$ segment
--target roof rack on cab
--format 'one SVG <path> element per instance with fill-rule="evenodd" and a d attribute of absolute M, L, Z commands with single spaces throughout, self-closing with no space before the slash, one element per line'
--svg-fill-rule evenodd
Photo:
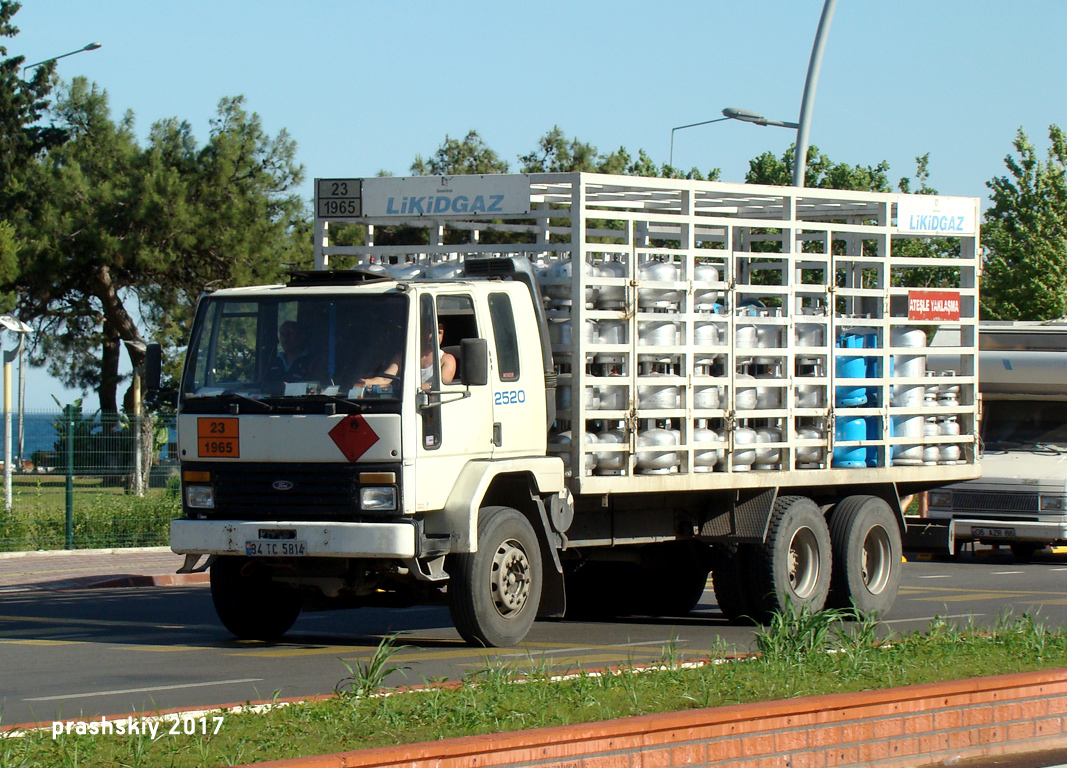
<path fill-rule="evenodd" d="M 368 282 L 374 282 L 391 280 L 395 279 L 387 273 L 379 272 L 374 272 L 358 269 L 350 269 L 348 270 L 295 270 L 289 272 L 288 287 L 295 287 L 345 285 L 353 285 Z"/>

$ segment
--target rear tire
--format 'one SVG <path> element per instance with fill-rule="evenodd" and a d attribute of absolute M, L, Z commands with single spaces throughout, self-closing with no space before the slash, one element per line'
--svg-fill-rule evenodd
<path fill-rule="evenodd" d="M 772 510 L 766 541 L 756 548 L 755 580 L 757 600 L 755 617 L 764 622 L 774 613 L 789 610 L 796 612 L 804 608 L 819 612 L 824 606 L 829 589 L 832 562 L 830 538 L 826 522 L 818 506 L 809 498 L 796 496 L 784 496 L 778 498 Z"/>
<path fill-rule="evenodd" d="M 516 645 L 524 639 L 537 616 L 543 581 L 541 554 L 536 533 L 528 520 L 516 510 L 509 507 L 493 506 L 480 509 L 478 529 L 478 548 L 477 552 L 456 554 L 451 561 L 448 591 L 450 613 L 454 624 L 462 637 L 472 645 L 484 647 L 506 647 Z"/>
<path fill-rule="evenodd" d="M 271 641 L 282 636 L 293 626 L 302 609 L 302 597 L 297 590 L 276 583 L 272 580 L 264 562 L 251 558 L 235 556 L 221 556 L 214 561 L 210 569 L 210 582 L 212 598 L 217 614 L 225 627 L 240 639 Z"/>
<path fill-rule="evenodd" d="M 899 524 L 889 505 L 881 498 L 865 495 L 847 497 L 837 504 L 830 516 L 830 533 L 834 562 L 831 591 L 827 602 L 830 607 L 845 609 L 853 605 L 863 617 L 873 613 L 883 614 L 891 608 L 896 598 L 902 573 L 902 545 Z"/>

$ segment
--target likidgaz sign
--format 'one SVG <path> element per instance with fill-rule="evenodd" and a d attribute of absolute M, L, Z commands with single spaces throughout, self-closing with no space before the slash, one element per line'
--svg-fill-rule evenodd
<path fill-rule="evenodd" d="M 976 233 L 977 209 L 974 199 L 964 198 L 943 197 L 934 195 L 901 195 L 897 202 L 897 232 L 933 235 L 972 235 Z"/>
<path fill-rule="evenodd" d="M 505 175 L 466 175 L 393 178 L 389 177 L 362 179 L 362 203 L 363 215 L 369 217 L 386 217 L 455 216 L 524 214 L 530 212 L 530 184 L 527 176 L 519 174 Z"/>

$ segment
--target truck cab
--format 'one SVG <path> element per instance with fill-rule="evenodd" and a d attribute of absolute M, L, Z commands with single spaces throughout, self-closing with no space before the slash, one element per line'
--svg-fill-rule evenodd
<path fill-rule="evenodd" d="M 981 436 L 983 446 L 981 478 L 928 492 L 929 518 L 951 520 L 957 549 L 968 542 L 1008 545 L 1017 559 L 1025 561 L 1044 546 L 1067 543 L 1067 323 L 1009 322 L 982 322 L 979 334 L 979 387 L 983 397 Z"/>
<path fill-rule="evenodd" d="M 458 489 L 492 484 L 499 476 L 521 476 L 536 493 L 559 493 L 563 476 L 561 459 L 546 456 L 546 398 L 539 326 L 530 289 L 520 282 L 479 280 L 403 281 L 381 273 L 353 271 L 296 273 L 287 284 L 215 291 L 201 299 L 179 394 L 178 446 L 183 465 L 183 518 L 172 523 L 171 548 L 178 553 L 215 556 L 224 574 L 231 558 L 242 570 L 212 580 L 220 617 L 238 635 L 269 636 L 287 628 L 296 614 L 265 603 L 287 605 L 287 597 L 308 586 L 355 601 L 390 590 L 430 592 L 441 587 L 445 555 L 477 548 L 478 528 L 460 523 L 478 518 Z M 273 619 L 249 619 L 240 604 L 251 600 Z M 284 589 L 265 589 L 268 579 Z"/>

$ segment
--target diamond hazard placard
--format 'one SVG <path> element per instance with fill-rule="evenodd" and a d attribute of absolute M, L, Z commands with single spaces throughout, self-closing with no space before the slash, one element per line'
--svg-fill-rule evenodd
<path fill-rule="evenodd" d="M 350 462 L 354 462 L 380 439 L 361 414 L 350 414 L 337 423 L 329 432 L 330 437 Z"/>

